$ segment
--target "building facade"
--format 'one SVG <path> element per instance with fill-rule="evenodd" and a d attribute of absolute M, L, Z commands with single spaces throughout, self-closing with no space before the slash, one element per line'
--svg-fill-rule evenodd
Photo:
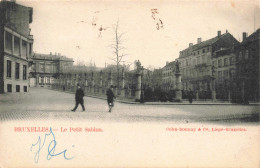
<path fill-rule="evenodd" d="M 174 90 L 175 88 L 175 80 L 176 82 L 175 75 L 175 61 L 171 61 L 173 62 L 166 62 L 166 64 L 162 69 L 162 85 L 161 87 L 163 91 L 167 91 Z"/>
<path fill-rule="evenodd" d="M 195 94 L 197 99 L 212 99 L 212 84 L 217 78 L 217 85 L 224 81 L 221 75 L 224 70 L 226 74 L 227 69 L 232 69 L 232 66 L 227 68 L 222 66 L 225 59 L 226 63 L 230 58 L 234 59 L 234 55 L 230 55 L 230 53 L 226 53 L 221 50 L 226 50 L 238 45 L 239 42 L 228 32 L 221 34 L 221 31 L 218 31 L 217 36 L 209 40 L 203 41 L 199 37 L 197 40 L 197 44 L 193 45 L 194 44 L 190 43 L 188 48 L 181 51 L 178 59 L 176 59 L 180 64 L 180 69 L 182 77 L 182 83 L 183 97 L 185 98 L 186 93 L 190 88 Z M 221 98 L 221 93 L 217 92 L 217 97 Z"/>
<path fill-rule="evenodd" d="M 212 66 L 216 67 L 215 68 L 215 78 L 216 94 L 217 92 L 216 98 L 219 99 L 231 100 L 231 97 L 234 92 L 232 85 L 233 84 L 236 70 L 235 62 L 235 58 L 234 47 L 230 48 L 221 48 L 217 51 L 214 52 L 212 58 Z"/>
<path fill-rule="evenodd" d="M 29 7 L 22 6 L 12 1 L 1 1 L 0 4 L 0 66 L 0 93 L 11 92 L 28 92 L 28 57 L 32 56 L 33 48 L 33 37 L 30 33 L 29 25 L 32 21 L 33 9 Z"/>
<path fill-rule="evenodd" d="M 51 85 L 55 82 L 54 80 L 64 73 L 67 72 L 66 70 L 73 66 L 73 59 L 62 56 L 59 54 L 52 55 L 52 53 L 48 54 L 44 54 L 34 53 L 32 57 L 29 59 L 30 65 L 29 69 L 30 73 L 29 76 L 29 83 L 30 87 L 51 87 Z"/>
<path fill-rule="evenodd" d="M 236 80 L 232 88 L 236 88 L 236 91 L 233 98 L 234 102 L 244 103 L 248 103 L 250 101 L 259 101 L 260 95 L 260 88 L 259 84 L 260 74 L 260 59 L 259 61 L 260 53 L 260 29 L 259 29 L 253 33 L 249 36 L 247 38 L 247 33 L 243 32 L 243 41 L 237 46 L 235 51 L 236 61 Z"/>

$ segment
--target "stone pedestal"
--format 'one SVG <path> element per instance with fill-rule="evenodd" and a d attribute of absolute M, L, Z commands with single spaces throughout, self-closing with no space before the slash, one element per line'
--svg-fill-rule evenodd
<path fill-rule="evenodd" d="M 137 83 L 135 93 L 135 101 L 140 101 L 141 95 L 141 74 L 139 73 L 136 74 L 137 78 Z"/>
<path fill-rule="evenodd" d="M 177 73 L 175 74 L 176 78 L 176 85 L 175 89 L 176 87 L 175 99 L 176 101 L 181 102 L 182 101 L 182 97 L 181 84 L 181 74 L 179 73 Z"/>

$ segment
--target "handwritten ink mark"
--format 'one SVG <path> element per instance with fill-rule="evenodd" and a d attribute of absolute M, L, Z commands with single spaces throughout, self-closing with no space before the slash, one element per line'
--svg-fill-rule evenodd
<path fill-rule="evenodd" d="M 47 136 L 52 136 L 53 139 L 52 140 L 48 146 L 48 149 L 47 160 L 50 160 L 53 156 L 57 156 L 63 154 L 64 159 L 69 160 L 73 159 L 73 157 L 70 158 L 66 157 L 66 155 L 67 149 L 59 153 L 55 154 L 55 148 L 57 144 L 56 139 L 55 141 L 55 136 L 52 130 L 52 128 L 50 128 L 50 133 L 45 134 L 44 137 L 43 143 L 41 145 L 41 138 L 39 135 L 38 140 L 34 145 L 33 143 L 30 149 L 31 152 L 33 147 L 38 145 L 38 149 L 35 153 L 34 160 L 35 163 L 38 163 L 41 149 L 44 147 L 46 140 Z"/>

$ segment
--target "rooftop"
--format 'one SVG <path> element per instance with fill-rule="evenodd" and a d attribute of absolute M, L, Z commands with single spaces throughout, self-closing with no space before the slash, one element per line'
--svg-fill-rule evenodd
<path fill-rule="evenodd" d="M 33 59 L 37 59 L 52 60 L 58 60 L 67 61 L 74 62 L 72 58 L 67 58 L 66 56 L 58 55 L 46 54 L 34 53 L 33 57 L 31 58 Z"/>

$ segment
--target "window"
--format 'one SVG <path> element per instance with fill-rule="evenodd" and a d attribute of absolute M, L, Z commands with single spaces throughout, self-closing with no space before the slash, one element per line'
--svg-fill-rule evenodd
<path fill-rule="evenodd" d="M 222 59 L 219 59 L 218 62 L 218 67 L 222 67 Z"/>
<path fill-rule="evenodd" d="M 12 92 L 12 84 L 7 84 L 7 92 Z"/>
<path fill-rule="evenodd" d="M 50 84 L 50 77 L 47 77 L 47 84 Z"/>
<path fill-rule="evenodd" d="M 16 92 L 20 92 L 20 85 L 16 85 Z"/>
<path fill-rule="evenodd" d="M 7 78 L 11 78 L 11 68 L 12 70 L 11 66 L 12 62 L 9 60 L 7 60 Z"/>
<path fill-rule="evenodd" d="M 235 61 L 234 56 L 230 57 L 230 65 L 233 65 Z"/>
<path fill-rule="evenodd" d="M 8 32 L 5 32 L 5 49 L 10 50 L 8 51 L 12 51 L 12 34 Z"/>
<path fill-rule="evenodd" d="M 222 78 L 222 71 L 218 71 L 218 80 L 220 80 L 221 82 Z"/>
<path fill-rule="evenodd" d="M 203 48 L 202 53 L 205 53 L 205 49 L 204 50 Z"/>
<path fill-rule="evenodd" d="M 46 72 L 51 73 L 52 72 L 52 68 L 51 64 L 47 64 L 46 67 Z"/>
<path fill-rule="evenodd" d="M 225 58 L 224 61 L 224 66 L 228 66 L 228 58 Z"/>
<path fill-rule="evenodd" d="M 235 76 L 235 69 L 230 69 L 229 73 L 230 72 L 229 74 L 231 79 L 232 78 Z"/>
<path fill-rule="evenodd" d="M 22 41 L 22 56 L 27 56 L 27 42 L 23 40 Z"/>
<path fill-rule="evenodd" d="M 33 44 L 29 43 L 29 56 L 33 55 L 32 54 L 32 45 Z"/>
<path fill-rule="evenodd" d="M 211 58 L 210 54 L 207 58 L 207 63 L 210 64 Z"/>
<path fill-rule="evenodd" d="M 248 59 L 248 50 L 246 50 L 245 53 L 245 59 Z"/>
<path fill-rule="evenodd" d="M 40 71 L 43 72 L 44 72 L 44 64 L 40 64 L 39 67 L 40 67 Z"/>
<path fill-rule="evenodd" d="M 44 83 L 44 77 L 41 77 L 40 80 L 41 85 L 45 84 Z"/>
<path fill-rule="evenodd" d="M 24 92 L 27 92 L 27 86 L 24 86 Z"/>
<path fill-rule="evenodd" d="M 197 53 L 200 54 L 199 50 Z"/>
<path fill-rule="evenodd" d="M 23 80 L 26 80 L 27 78 L 27 66 L 25 65 L 23 65 Z"/>
<path fill-rule="evenodd" d="M 223 75 L 224 79 L 228 79 L 229 78 L 228 74 L 229 76 L 229 71 L 227 70 L 225 70 Z"/>
<path fill-rule="evenodd" d="M 14 36 L 14 54 L 20 55 L 20 39 L 18 37 Z"/>
<path fill-rule="evenodd" d="M 15 70 L 15 79 L 19 79 L 20 72 L 20 68 L 19 63 L 16 63 Z"/>

